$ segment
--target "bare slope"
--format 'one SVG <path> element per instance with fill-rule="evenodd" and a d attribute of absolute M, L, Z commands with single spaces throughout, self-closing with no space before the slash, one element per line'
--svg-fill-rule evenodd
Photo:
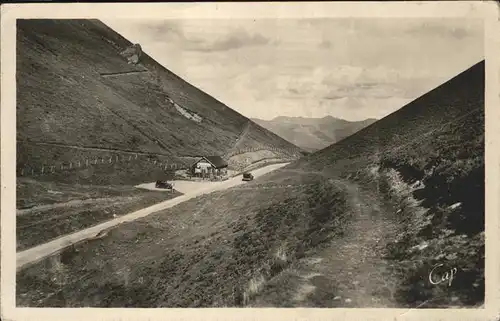
<path fill-rule="evenodd" d="M 130 151 L 164 155 L 171 158 L 187 155 L 222 155 L 234 144 L 248 119 L 180 78 L 162 66 L 146 54 L 142 55 L 139 65 L 129 64 L 119 53 L 129 46 L 130 42 L 97 20 L 18 20 L 17 29 L 17 113 L 18 167 L 38 167 L 60 161 L 67 162 L 80 160 L 86 152 L 75 152 L 64 146 L 90 147 L 102 149 L 102 153 L 116 151 Z M 264 145 L 287 150 L 299 150 L 293 145 L 267 131 L 257 130 L 247 138 L 249 146 Z M 203 120 L 198 123 L 182 115 L 185 110 L 197 114 Z M 56 143 L 50 147 L 38 143 Z M 130 72 L 125 74 L 110 76 L 108 74 Z"/>
<path fill-rule="evenodd" d="M 349 121 L 329 116 L 321 118 L 287 117 L 281 116 L 270 120 L 252 119 L 252 120 L 290 142 L 308 151 L 314 151 L 322 149 L 343 139 L 351 135 L 376 121 L 376 119 L 368 119 L 361 121 Z"/>
<path fill-rule="evenodd" d="M 77 246 L 18 273 L 17 303 L 26 306 L 176 307 L 247 306 L 385 307 L 434 307 L 480 304 L 484 297 L 484 249 L 482 236 L 484 215 L 484 61 L 389 116 L 334 145 L 241 187 L 204 196 L 112 230 L 105 238 Z M 452 284 L 431 285 L 427 282 L 429 270 L 435 263 L 443 263 L 446 269 L 456 267 L 460 270 Z M 411 189 L 417 185 L 419 193 Z"/>

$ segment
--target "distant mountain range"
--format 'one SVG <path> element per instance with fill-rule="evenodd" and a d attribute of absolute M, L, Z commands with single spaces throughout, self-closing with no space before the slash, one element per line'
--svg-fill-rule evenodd
<path fill-rule="evenodd" d="M 263 127 L 280 136 L 286 140 L 307 151 L 313 151 L 322 149 L 343 139 L 353 134 L 378 120 L 371 118 L 361 121 L 355 121 L 353 122 L 329 116 L 321 118 L 291 117 L 280 116 L 270 120 L 265 120 L 254 118 L 252 120 Z"/>

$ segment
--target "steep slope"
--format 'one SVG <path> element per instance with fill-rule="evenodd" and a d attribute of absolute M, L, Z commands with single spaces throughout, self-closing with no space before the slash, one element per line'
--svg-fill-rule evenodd
<path fill-rule="evenodd" d="M 340 176 L 368 187 L 382 200 L 397 225 L 394 238 L 385 245 L 388 261 L 398 263 L 400 278 L 396 294 L 401 302 L 414 302 L 425 307 L 470 305 L 478 304 L 484 300 L 484 255 L 485 207 L 484 108 L 485 62 L 482 61 L 387 117 L 334 145 L 302 159 L 289 167 L 302 171 L 320 170 L 328 175 Z M 429 283 L 429 271 L 440 263 L 436 275 L 457 268 L 456 281 L 438 286 Z"/>
<path fill-rule="evenodd" d="M 473 306 L 483 303 L 484 293 L 484 61 L 392 114 L 332 146 L 303 158 L 277 171 L 241 187 L 205 196 L 137 221 L 119 226 L 102 239 L 82 244 L 18 273 L 17 303 L 24 306 L 62 306 L 209 307 L 237 306 L 378 307 L 428 307 Z M 433 285 L 428 282 L 429 270 L 438 262 L 444 265 L 438 274 L 457 267 L 456 279 L 450 284 Z"/>
<path fill-rule="evenodd" d="M 142 52 L 139 65 L 129 64 L 119 53 L 133 44 L 97 20 L 17 20 L 17 113 L 18 167 L 39 170 L 41 166 L 80 161 L 91 153 L 88 148 L 93 148 L 92 153 L 107 157 L 113 152 L 138 152 L 163 156 L 167 162 L 175 162 L 177 157 L 188 155 L 221 155 L 227 152 L 238 138 L 243 127 L 248 123 L 248 119 L 180 78 Z M 249 146 L 261 145 L 291 151 L 300 151 L 297 147 L 275 135 L 261 130 L 254 133 L 246 140 Z M 200 122 L 186 116 L 193 114 L 199 115 Z"/>
<path fill-rule="evenodd" d="M 329 116 L 321 118 L 288 117 L 281 116 L 271 120 L 253 119 L 253 121 L 297 146 L 310 152 L 322 149 L 343 139 L 351 135 L 376 121 L 376 119 L 368 119 L 361 121 L 355 121 L 353 122 Z"/>
<path fill-rule="evenodd" d="M 412 152 L 417 150 L 420 144 L 427 141 L 427 135 L 434 135 L 437 131 L 449 130 L 448 124 L 456 128 L 457 134 L 459 129 L 454 122 L 459 120 L 465 121 L 479 117 L 484 114 L 484 61 L 473 66 L 447 82 L 416 99 L 402 108 L 338 143 L 300 160 L 294 165 L 300 167 L 306 164 L 324 169 L 330 167 L 338 167 L 338 161 L 347 160 L 355 166 L 359 166 L 350 161 L 357 158 L 366 159 L 367 156 L 384 157 L 387 153 L 387 148 L 397 149 L 412 154 L 407 156 L 429 157 L 433 155 L 423 155 Z M 484 130 L 484 123 L 478 122 L 477 127 L 461 129 L 465 131 L 472 131 L 482 137 Z M 441 145 L 433 148 L 439 149 Z"/>

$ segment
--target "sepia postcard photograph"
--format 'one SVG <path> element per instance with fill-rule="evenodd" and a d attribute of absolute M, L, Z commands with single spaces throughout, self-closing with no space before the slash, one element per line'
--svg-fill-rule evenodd
<path fill-rule="evenodd" d="M 296 320 L 333 317 L 349 319 L 349 311 L 358 312 L 358 319 L 374 318 L 394 309 L 388 318 L 433 319 L 433 311 L 443 318 L 493 320 L 498 313 L 498 152 L 500 53 L 494 30 L 499 26 L 497 7 L 491 3 L 300 3 L 256 3 L 98 4 L 42 4 L 2 6 L 2 222 L 2 320 L 53 320 L 64 311 L 67 320 L 86 315 L 85 320 L 98 320 L 146 316 L 153 307 L 159 319 L 174 318 L 174 311 L 191 311 L 197 319 L 223 319 L 241 314 L 258 321 L 260 308 L 273 308 L 274 320 L 287 316 Z"/>

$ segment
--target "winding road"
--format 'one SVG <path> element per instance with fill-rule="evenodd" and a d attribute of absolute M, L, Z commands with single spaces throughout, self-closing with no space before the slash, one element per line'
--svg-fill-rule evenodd
<path fill-rule="evenodd" d="M 208 184 L 202 188 L 190 191 L 190 192 L 180 196 L 154 205 L 122 216 L 117 218 L 94 226 L 68 235 L 63 236 L 54 240 L 17 253 L 17 263 L 16 268 L 19 270 L 27 265 L 35 263 L 72 245 L 88 239 L 95 238 L 100 232 L 116 226 L 122 223 L 133 221 L 149 215 L 175 206 L 181 203 L 202 195 L 231 188 L 245 183 L 242 179 L 242 174 L 224 181 Z M 255 178 L 262 176 L 289 164 L 287 163 L 281 163 L 271 165 L 257 169 L 252 172 Z"/>

